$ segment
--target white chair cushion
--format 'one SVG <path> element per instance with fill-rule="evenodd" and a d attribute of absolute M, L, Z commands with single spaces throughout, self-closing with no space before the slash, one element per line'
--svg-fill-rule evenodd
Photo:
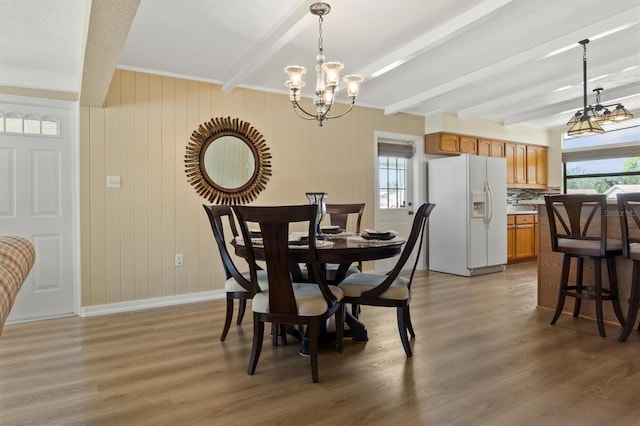
<path fill-rule="evenodd" d="M 635 260 L 640 260 L 640 243 L 631 243 L 629 247 L 629 258 Z"/>
<path fill-rule="evenodd" d="M 233 277 L 225 280 L 225 291 L 230 292 L 239 292 L 246 291 Z M 268 279 L 266 270 L 258 270 L 257 272 L 258 284 L 261 290 L 265 290 L 268 289 Z M 250 274 L 248 271 L 241 274 L 248 280 L 250 279 Z"/>
<path fill-rule="evenodd" d="M 600 246 L 600 240 L 582 240 L 562 238 L 558 238 L 558 249 L 578 249 L 595 250 L 599 250 Z M 606 250 L 622 250 L 622 242 L 619 240 L 611 239 L 607 239 L 606 244 Z"/>
<path fill-rule="evenodd" d="M 360 297 L 363 293 L 372 289 L 380 284 L 388 277 L 384 274 L 366 273 L 351 274 L 343 280 L 339 285 L 344 291 L 346 297 Z M 396 279 L 386 291 L 379 296 L 381 298 L 395 300 L 404 300 L 408 299 L 410 295 L 409 285 L 409 279 L 402 277 L 397 277 Z"/>
<path fill-rule="evenodd" d="M 298 310 L 298 315 L 303 316 L 317 316 L 321 315 L 327 311 L 328 307 L 327 303 L 322 294 L 317 284 L 309 283 L 293 283 L 294 297 L 295 297 Z M 252 308 L 253 312 L 264 313 L 269 313 L 269 291 L 267 290 L 256 294 L 252 300 Z M 338 301 L 342 300 L 344 296 L 343 290 L 335 286 L 328 286 L 330 290 L 334 295 Z"/>

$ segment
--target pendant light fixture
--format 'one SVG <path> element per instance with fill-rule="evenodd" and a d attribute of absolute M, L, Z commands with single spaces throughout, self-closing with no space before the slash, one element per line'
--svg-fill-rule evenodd
<path fill-rule="evenodd" d="M 587 104 L 587 67 L 586 46 L 589 42 L 589 38 L 579 42 L 583 47 L 583 109 L 577 111 L 567 124 L 569 126 L 568 135 L 575 137 L 599 134 L 606 132 L 600 125 L 616 121 L 622 121 L 634 117 L 622 104 L 600 105 L 600 93 L 605 89 L 601 88 L 597 88 L 593 90 L 596 94 L 596 105 L 592 106 Z M 614 111 L 609 109 L 615 106 Z"/>
<path fill-rule="evenodd" d="M 362 77 L 358 75 L 347 75 L 343 79 L 347 86 L 347 94 L 351 101 L 349 108 L 340 114 L 331 116 L 329 113 L 333 105 L 339 82 L 339 75 L 344 66 L 341 62 L 325 62 L 322 33 L 323 17 L 329 13 L 331 9 L 330 4 L 319 2 L 310 5 L 310 13 L 319 17 L 319 37 L 318 46 L 319 52 L 316 58 L 316 86 L 314 103 L 316 107 L 315 113 L 308 112 L 299 104 L 301 88 L 305 85 L 303 77 L 307 70 L 303 67 L 296 65 L 288 66 L 283 70 L 288 74 L 288 80 L 284 83 L 289 89 L 289 97 L 295 112 L 299 117 L 309 120 L 317 120 L 321 127 L 326 120 L 341 117 L 351 111 L 357 98 Z"/>

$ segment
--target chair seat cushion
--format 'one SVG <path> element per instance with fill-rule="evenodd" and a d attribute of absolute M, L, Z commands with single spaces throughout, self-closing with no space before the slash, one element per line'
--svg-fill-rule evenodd
<path fill-rule="evenodd" d="M 558 251 L 567 252 L 574 254 L 578 254 L 581 250 L 587 254 L 597 252 L 600 250 L 600 240 L 584 240 L 564 238 L 558 238 Z M 622 243 L 620 240 L 610 239 L 606 239 L 606 251 L 618 251 L 622 250 Z"/>
<path fill-rule="evenodd" d="M 230 292 L 241 292 L 246 291 L 236 280 L 233 276 L 225 281 L 225 291 Z M 257 272 L 258 284 L 261 290 L 265 290 L 268 289 L 268 279 L 266 270 L 258 270 Z M 250 279 L 250 274 L 248 271 L 241 274 L 248 280 Z"/>
<path fill-rule="evenodd" d="M 357 273 L 346 277 L 338 286 L 344 290 L 345 297 L 360 297 L 363 293 L 372 289 L 382 283 L 388 276 L 384 274 L 368 273 Z M 402 277 L 397 277 L 388 289 L 378 297 L 385 299 L 398 300 L 407 300 L 410 296 L 409 283 L 409 279 Z"/>
<path fill-rule="evenodd" d="M 629 258 L 633 260 L 640 260 L 640 243 L 631 243 L 629 247 Z"/>
<path fill-rule="evenodd" d="M 303 316 L 318 316 L 323 314 L 327 311 L 328 307 L 327 303 L 322 294 L 317 284 L 311 283 L 292 283 L 298 311 L 298 315 Z M 252 300 L 252 308 L 253 312 L 264 313 L 269 313 L 269 291 L 267 290 L 256 294 Z M 330 285 L 329 288 L 339 302 L 345 297 L 342 289 Z"/>

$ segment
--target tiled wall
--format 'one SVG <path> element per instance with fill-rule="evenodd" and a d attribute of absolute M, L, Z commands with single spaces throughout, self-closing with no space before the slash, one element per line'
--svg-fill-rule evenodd
<path fill-rule="evenodd" d="M 552 194 L 556 194 L 560 192 L 560 188 L 548 188 L 544 190 L 540 189 L 507 189 L 507 204 L 513 205 L 517 204 L 519 200 L 542 200 L 545 195 Z"/>

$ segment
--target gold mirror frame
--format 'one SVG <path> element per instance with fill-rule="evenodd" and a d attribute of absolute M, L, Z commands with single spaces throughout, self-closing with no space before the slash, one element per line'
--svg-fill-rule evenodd
<path fill-rule="evenodd" d="M 213 118 L 209 121 L 201 124 L 192 134 L 186 148 L 185 161 L 185 169 L 188 181 L 200 195 L 212 203 L 234 205 L 247 204 L 254 200 L 260 192 L 264 190 L 271 175 L 271 154 L 262 134 L 248 123 L 236 118 L 227 117 L 225 118 Z M 224 136 L 233 136 L 243 141 L 250 149 L 254 158 L 254 170 L 252 176 L 243 185 L 236 188 L 226 188 L 213 181 L 205 169 L 204 162 L 204 154 L 209 146 Z"/>

